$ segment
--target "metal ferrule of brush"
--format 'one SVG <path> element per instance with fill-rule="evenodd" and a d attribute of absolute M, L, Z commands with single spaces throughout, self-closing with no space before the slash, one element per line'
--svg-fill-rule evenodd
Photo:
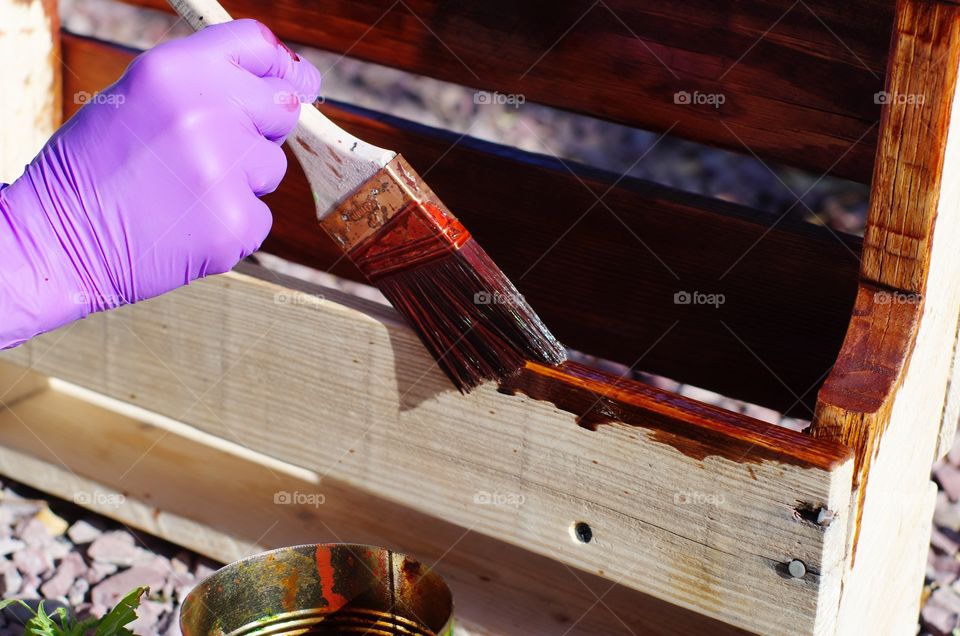
<path fill-rule="evenodd" d="M 402 156 L 397 156 L 322 220 L 320 225 L 372 281 L 398 270 L 408 270 L 457 250 L 471 238 L 469 233 Z"/>

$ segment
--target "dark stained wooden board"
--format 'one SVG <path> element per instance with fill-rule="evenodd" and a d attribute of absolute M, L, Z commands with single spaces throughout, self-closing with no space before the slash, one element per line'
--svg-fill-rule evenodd
<path fill-rule="evenodd" d="M 435 0 L 279 0 L 266 4 L 252 0 L 227 0 L 223 4 L 236 17 L 257 17 L 271 26 L 281 37 L 401 69 L 490 91 L 523 95 L 526 99 L 629 124 L 756 154 L 766 159 L 869 182 L 872 170 L 880 108 L 873 95 L 882 90 L 894 8 L 891 0 L 823 0 L 663 1 L 649 0 L 572 0 L 557 3 L 546 0 L 467 0 L 454 2 Z M 675 94 L 723 95 L 724 102 L 718 109 L 706 99 L 699 105 L 676 103 Z M 169 10 L 165 0 L 135 0 L 134 4 Z"/>

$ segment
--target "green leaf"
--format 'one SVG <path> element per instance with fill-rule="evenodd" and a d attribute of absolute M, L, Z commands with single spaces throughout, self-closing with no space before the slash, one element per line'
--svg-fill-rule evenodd
<path fill-rule="evenodd" d="M 47 615 L 43 606 L 43 601 L 39 601 L 35 616 L 28 620 L 25 625 L 25 634 L 33 636 L 61 636 L 62 633 L 58 626 L 51 617 Z"/>
<path fill-rule="evenodd" d="M 65 636 L 86 636 L 89 631 L 94 628 L 100 623 L 100 618 L 92 617 L 79 622 L 76 622 L 71 625 L 70 630 L 66 632 Z"/>
<path fill-rule="evenodd" d="M 70 616 L 66 608 L 58 607 L 51 616 L 47 614 L 41 600 L 35 611 L 30 605 L 19 599 L 0 600 L 0 611 L 14 604 L 20 604 L 32 614 L 25 624 L 24 634 L 28 636 L 86 636 L 90 630 L 96 628 L 95 636 L 136 636 L 124 626 L 137 619 L 136 610 L 140 604 L 142 597 L 149 591 L 149 587 L 138 587 L 120 601 L 114 609 L 100 619 L 91 618 L 78 622 Z"/>
<path fill-rule="evenodd" d="M 33 609 L 26 603 L 20 599 L 7 599 L 0 601 L 0 611 L 7 608 L 11 605 L 18 603 L 24 607 L 32 613 L 33 613 Z"/>
<path fill-rule="evenodd" d="M 137 619 L 136 610 L 140 604 L 142 596 L 149 591 L 149 587 L 139 587 L 132 591 L 118 603 L 116 607 L 103 617 L 100 621 L 95 632 L 96 636 L 133 636 L 131 631 L 123 627 Z"/>

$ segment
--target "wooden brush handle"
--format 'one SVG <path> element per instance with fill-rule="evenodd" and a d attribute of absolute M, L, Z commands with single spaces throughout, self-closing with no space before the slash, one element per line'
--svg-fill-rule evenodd
<path fill-rule="evenodd" d="M 299 123 L 290 138 L 290 145 L 311 184 L 315 201 L 317 218 L 322 220 L 396 157 L 396 153 L 367 143 L 343 130 L 331 121 L 316 108 L 305 105 L 301 109 Z M 232 17 L 217 0 L 167 0 L 176 12 L 197 31 L 205 27 L 231 21 Z"/>
<path fill-rule="evenodd" d="M 198 31 L 207 25 L 219 24 L 231 21 L 232 17 L 217 0 L 168 0 L 169 3 L 179 15 L 183 19 L 189 23 L 194 30 Z"/>

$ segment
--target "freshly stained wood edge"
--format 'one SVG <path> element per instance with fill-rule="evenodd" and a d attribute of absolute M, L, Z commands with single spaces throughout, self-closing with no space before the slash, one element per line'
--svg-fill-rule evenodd
<path fill-rule="evenodd" d="M 506 379 L 499 390 L 509 394 L 522 393 L 534 399 L 551 402 L 559 408 L 577 415 L 578 426 L 594 431 L 604 424 L 634 424 L 657 430 L 654 439 L 672 446 L 685 455 L 700 460 L 710 457 L 722 457 L 731 461 L 748 463 L 773 461 L 805 468 L 816 468 L 829 471 L 851 458 L 851 449 L 838 443 L 827 444 L 813 438 L 638 382 L 628 380 L 570 361 L 559 368 L 531 362 L 514 376 Z"/>
<path fill-rule="evenodd" d="M 960 172 L 960 103 L 955 93 L 943 94 L 944 85 L 954 86 L 958 69 L 956 32 L 960 21 L 960 6 L 916 0 L 899 0 L 897 20 L 902 37 L 895 37 L 889 91 L 905 94 L 919 86 L 927 86 L 944 101 L 933 109 L 949 108 L 948 122 L 938 129 L 919 111 L 892 107 L 881 136 L 903 150 L 903 157 L 881 149 L 879 161 L 912 165 L 877 167 L 880 175 L 916 174 L 916 183 L 904 185 L 889 179 L 877 181 L 873 197 L 894 206 L 881 220 L 881 228 L 895 223 L 912 233 L 916 243 L 900 242 L 896 234 L 888 233 L 891 249 L 880 258 L 865 259 L 863 292 L 874 278 L 883 277 L 901 287 L 879 287 L 900 309 L 871 307 L 869 312 L 917 313 L 915 334 L 904 337 L 905 321 L 885 339 L 889 321 L 877 320 L 875 333 L 865 335 L 859 323 L 871 317 L 855 315 L 835 370 L 863 368 L 862 376 L 852 375 L 825 383 L 812 434 L 855 440 L 857 455 L 870 463 L 865 483 L 861 468 L 856 475 L 848 562 L 838 617 L 838 633 L 912 633 L 915 627 L 924 570 L 923 556 L 929 541 L 931 503 L 930 468 L 936 454 L 960 306 L 960 184 L 954 176 Z M 871 356 L 876 365 L 859 365 L 848 357 L 856 352 L 859 338 L 870 338 L 879 344 Z M 925 253 L 912 251 L 922 242 L 930 241 Z M 857 389 L 866 386 L 888 387 L 874 392 Z M 911 202 L 914 198 L 925 203 L 921 209 Z"/>
<path fill-rule="evenodd" d="M 429 563 L 449 582 L 455 594 L 457 633 L 467 636 L 564 632 L 570 636 L 597 634 L 624 636 L 640 632 L 656 636 L 715 634 L 730 636 L 748 633 L 587 573 L 569 570 L 562 564 L 354 489 L 323 475 L 288 465 L 192 428 L 56 380 L 51 389 L 0 413 L 0 473 L 222 562 L 229 562 L 266 549 L 312 542 L 358 541 L 400 549 Z M 0 375 L 22 372 L 18 367 L 0 364 Z"/>
<path fill-rule="evenodd" d="M 855 557 L 866 486 L 878 444 L 889 424 L 893 399 L 902 382 L 906 364 L 915 341 L 922 305 L 920 296 L 912 296 L 863 283 L 859 289 L 849 329 L 837 362 L 819 393 L 816 412 L 811 434 L 814 438 L 835 440 L 855 450 L 854 472 L 858 498 L 852 541 L 852 556 Z"/>
<path fill-rule="evenodd" d="M 874 171 L 870 211 L 864 239 L 862 277 L 882 285 L 908 292 L 921 292 L 929 269 L 930 244 L 944 175 L 943 166 L 948 129 L 957 80 L 955 70 L 960 59 L 960 23 L 952 19 L 956 6 L 928 2 L 904 6 L 897 16 L 885 91 L 891 101 L 884 109 Z"/>
<path fill-rule="evenodd" d="M 876 146 L 875 125 L 881 109 L 874 95 L 881 91 L 894 4 L 885 0 L 852 0 L 839 5 L 828 0 L 753 0 L 732 5 L 701 1 L 679 3 L 576 0 L 559 5 L 544 0 L 524 3 L 522 9 L 510 0 L 464 3 L 417 0 L 410 2 L 328 0 L 316 2 L 277 0 L 268 9 L 254 0 L 233 0 L 226 7 L 236 16 L 261 18 L 282 37 L 397 68 L 642 127 L 686 137 L 822 172 L 829 171 L 868 183 Z M 135 0 L 134 4 L 169 10 L 163 0 Z"/>
<path fill-rule="evenodd" d="M 212 434 L 412 508 L 751 631 L 774 634 L 819 633 L 834 620 L 844 563 L 853 464 L 835 444 L 814 440 L 833 460 L 829 470 L 810 465 L 807 449 L 788 445 L 783 451 L 791 461 L 745 457 L 737 463 L 720 452 L 699 458 L 682 452 L 676 438 L 700 426 L 676 424 L 677 435 L 664 438 L 661 410 L 684 407 L 680 397 L 668 407 L 652 394 L 644 414 L 590 431 L 577 426 L 576 415 L 528 397 L 504 395 L 488 384 L 466 397 L 453 389 L 415 337 L 388 308 L 245 266 L 242 271 L 208 279 L 157 299 L 93 317 L 4 354 L 5 358 L 185 423 Z M 585 545 L 573 538 L 571 528 L 580 521 L 590 524 L 593 539 Z M 799 580 L 783 574 L 792 559 L 804 561 L 808 574 Z M 764 425 L 739 415 L 750 437 Z"/>
<path fill-rule="evenodd" d="M 59 22 L 56 0 L 0 0 L 0 59 L 9 60 L 0 78 L 0 123 L 0 183 L 8 183 L 16 179 L 60 123 L 62 112 L 60 48 L 59 43 Z"/>
<path fill-rule="evenodd" d="M 422 126 L 360 108 L 328 103 L 323 110 L 339 125 L 376 144 L 401 150 L 417 166 L 430 169 L 427 179 L 516 284 L 561 341 L 574 348 L 647 371 L 763 405 L 803 417 L 812 417 L 816 391 L 840 349 L 856 290 L 860 239 L 787 218 L 770 228 L 776 217 L 749 208 L 624 178 L 598 205 L 595 201 L 618 179 L 615 175 Z M 315 225 L 311 189 L 294 159 L 279 191 L 266 199 L 274 212 L 274 227 L 263 249 L 287 259 L 362 281 L 362 276 Z M 65 61 L 76 72 L 65 77 L 67 92 L 98 90 L 118 77 L 134 52 L 64 33 Z M 717 307 L 675 302 L 681 293 L 723 294 L 725 302 Z M 79 106 L 68 101 L 67 116 Z"/>

